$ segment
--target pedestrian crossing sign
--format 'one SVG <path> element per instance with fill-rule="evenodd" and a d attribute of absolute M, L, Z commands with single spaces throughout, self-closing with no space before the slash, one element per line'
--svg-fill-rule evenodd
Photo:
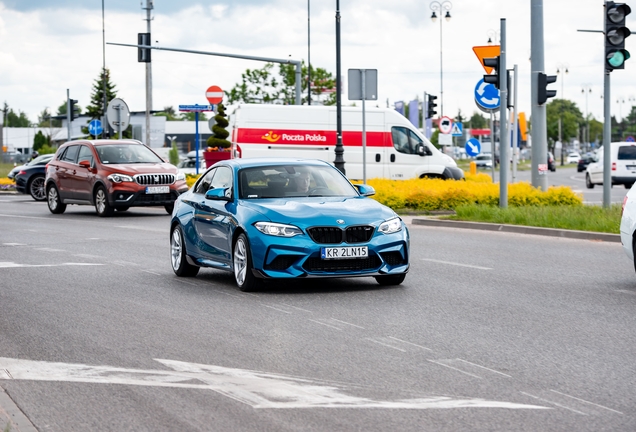
<path fill-rule="evenodd" d="M 452 128 L 451 132 L 452 136 L 462 136 L 463 134 L 463 127 L 462 123 L 456 122 L 454 122 Z"/>

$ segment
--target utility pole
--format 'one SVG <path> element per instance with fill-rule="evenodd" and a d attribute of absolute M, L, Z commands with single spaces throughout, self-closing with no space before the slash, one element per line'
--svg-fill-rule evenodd
<path fill-rule="evenodd" d="M 345 163 L 343 155 L 344 151 L 342 140 L 342 112 L 341 91 L 342 87 L 341 78 L 340 42 L 340 17 L 339 0 L 336 0 L 336 77 L 336 81 L 337 129 L 337 133 L 335 149 L 335 158 L 334 163 L 335 167 L 341 171 L 344 176 L 345 174 Z"/>
<path fill-rule="evenodd" d="M 500 69 L 499 73 L 500 85 L 500 199 L 499 208 L 508 208 L 508 175 L 510 164 L 510 159 L 508 155 L 509 149 L 508 127 L 509 119 L 507 113 L 508 108 L 507 103 L 508 88 L 506 58 L 506 18 L 500 18 Z"/>
<path fill-rule="evenodd" d="M 543 14 L 543 0 L 531 0 L 531 89 L 532 121 L 532 185 L 539 188 L 543 191 L 547 191 L 548 185 L 547 170 L 539 171 L 539 164 L 546 168 L 547 162 L 547 122 L 545 105 L 540 105 L 538 100 L 539 80 L 539 74 L 544 72 L 544 37 Z"/>
<path fill-rule="evenodd" d="M 104 0 L 102 0 L 102 22 L 103 44 L 103 68 L 102 72 L 103 92 L 103 107 L 102 124 L 103 128 L 102 133 L 102 140 L 108 135 L 107 131 L 109 126 L 106 117 L 107 107 L 106 84 L 106 78 L 105 55 L 105 43 L 104 6 Z"/>
<path fill-rule="evenodd" d="M 145 125 L 145 145 L 151 148 L 150 137 L 150 113 L 152 110 L 152 77 L 151 60 L 145 63 L 146 69 L 146 102 Z M 148 41 L 148 45 L 151 45 L 151 11 L 153 8 L 153 0 L 146 0 L 146 6 L 144 9 L 146 10 L 147 32 L 149 36 Z"/>

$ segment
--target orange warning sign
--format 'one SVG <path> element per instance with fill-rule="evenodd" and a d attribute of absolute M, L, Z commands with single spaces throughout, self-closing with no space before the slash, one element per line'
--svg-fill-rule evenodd
<path fill-rule="evenodd" d="M 487 74 L 489 74 L 492 72 L 493 68 L 484 65 L 484 58 L 494 58 L 500 55 L 500 45 L 489 45 L 487 46 L 476 46 L 472 48 Z"/>

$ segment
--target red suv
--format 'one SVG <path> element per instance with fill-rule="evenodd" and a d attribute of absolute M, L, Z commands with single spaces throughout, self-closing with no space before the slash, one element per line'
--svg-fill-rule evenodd
<path fill-rule="evenodd" d="M 68 204 L 94 205 L 98 216 L 111 216 L 115 210 L 124 212 L 133 206 L 164 206 L 167 212 L 171 214 L 177 197 L 188 190 L 184 174 L 180 174 L 175 166 L 164 162 L 158 155 L 139 141 L 131 140 L 79 140 L 66 143 L 59 148 L 53 160 L 47 164 L 45 186 L 49 210 L 55 214 L 63 213 Z"/>

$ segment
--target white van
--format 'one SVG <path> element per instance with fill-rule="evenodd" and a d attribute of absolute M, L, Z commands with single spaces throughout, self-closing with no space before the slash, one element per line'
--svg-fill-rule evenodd
<path fill-rule="evenodd" d="M 613 142 L 611 145 L 611 179 L 612 185 L 619 184 L 623 184 L 625 188 L 629 189 L 636 181 L 636 143 L 632 142 Z M 592 162 L 589 163 L 586 170 L 586 186 L 591 189 L 597 184 L 603 184 L 604 150 L 602 145 L 598 150 Z"/>
<path fill-rule="evenodd" d="M 253 104 L 239 104 L 230 116 L 229 128 L 233 145 L 241 157 L 294 157 L 320 159 L 334 164 L 335 156 L 337 118 L 335 106 L 309 106 Z M 452 158 L 440 152 L 404 116 L 391 109 L 370 108 L 366 110 L 366 178 L 410 179 L 427 176 L 448 179 L 464 179 L 464 174 Z M 342 141 L 344 150 L 345 170 L 348 179 L 363 179 L 362 112 L 360 107 L 342 107 Z"/>

